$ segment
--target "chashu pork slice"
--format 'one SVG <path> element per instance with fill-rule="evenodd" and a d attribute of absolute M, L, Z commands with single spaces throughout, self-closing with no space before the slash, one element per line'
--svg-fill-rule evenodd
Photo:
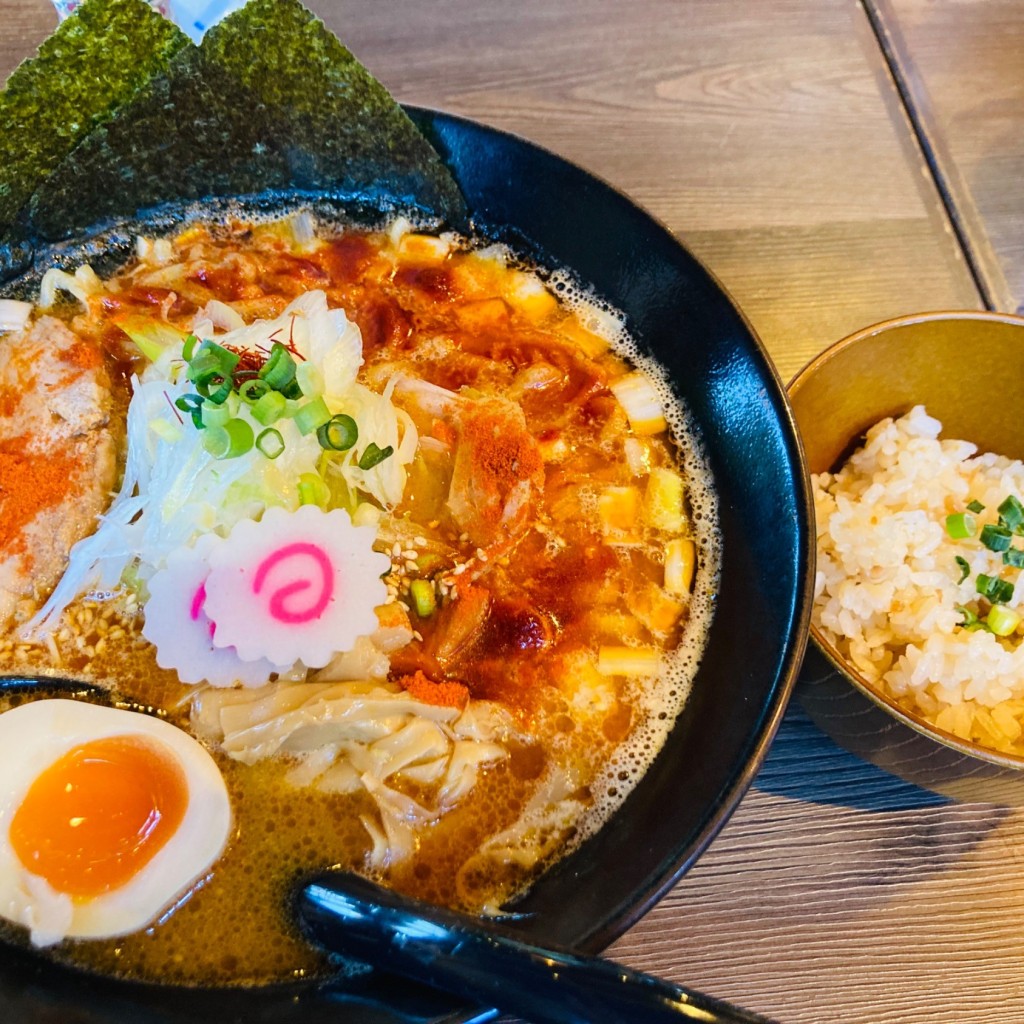
<path fill-rule="evenodd" d="M 66 568 L 71 546 L 95 530 L 98 516 L 107 508 L 116 473 L 116 448 L 111 421 L 113 402 L 111 383 L 101 352 L 54 317 L 44 316 L 21 332 L 0 337 L 0 629 L 27 618 L 48 595 Z"/>

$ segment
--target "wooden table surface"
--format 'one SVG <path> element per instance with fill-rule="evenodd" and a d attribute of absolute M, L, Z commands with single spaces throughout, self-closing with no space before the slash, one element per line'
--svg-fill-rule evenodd
<path fill-rule="evenodd" d="M 592 170 L 626 192 L 668 225 L 722 281 L 755 326 L 785 381 L 827 344 L 858 328 L 904 312 L 991 306 L 1011 311 L 1024 299 L 1024 220 L 1022 6 L 1018 0 L 871 0 L 866 7 L 852 0 L 422 0 L 371 4 L 354 0 L 308 0 L 345 43 L 403 100 L 456 112 L 528 137 Z M 608 955 L 792 1024 L 913 1024 L 953 1020 L 966 1024 L 1024 1022 L 1024 812 L 991 804 L 953 804 L 865 765 L 821 735 L 794 702 L 755 785 L 709 851 L 662 902 L 612 947 Z M 46 0 L 0 0 L 0 78 L 50 31 L 55 18 Z"/>

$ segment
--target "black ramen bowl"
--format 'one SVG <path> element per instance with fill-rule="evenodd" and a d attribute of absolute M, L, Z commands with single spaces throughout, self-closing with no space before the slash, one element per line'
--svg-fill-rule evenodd
<path fill-rule="evenodd" d="M 546 267 L 567 268 L 623 313 L 639 347 L 662 363 L 695 422 L 713 475 L 719 502 L 723 564 L 709 641 L 689 698 L 661 753 L 607 826 L 541 878 L 517 905 L 514 928 L 526 941 L 597 953 L 635 923 L 695 861 L 730 815 L 760 767 L 783 712 L 805 648 L 810 608 L 814 540 L 808 478 L 785 391 L 755 334 L 718 283 L 666 229 L 616 191 L 579 168 L 519 138 L 444 114 L 412 109 L 410 113 L 442 154 L 465 193 L 477 229 Z M 94 1024 L 159 1021 L 163 1024 L 242 1021 L 372 1024 L 484 1021 L 496 1015 L 375 972 L 350 973 L 331 981 L 255 989 L 185 989 L 119 982 L 59 967 L 30 952 L 5 947 L 0 956 L 0 1021 Z M 95 239 L 60 245 L 42 257 L 68 265 L 102 254 L 104 244 Z M 168 215 L 164 210 L 122 232 L 120 246 L 140 227 L 158 230 Z"/>

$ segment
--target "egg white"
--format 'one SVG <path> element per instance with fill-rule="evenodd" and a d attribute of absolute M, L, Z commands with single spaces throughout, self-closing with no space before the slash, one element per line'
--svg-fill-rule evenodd
<path fill-rule="evenodd" d="M 231 831 L 231 810 L 226 786 L 214 759 L 195 739 L 169 723 L 145 714 L 65 699 L 43 699 L 24 704 L 0 715 L 0 915 L 29 929 L 32 943 L 40 947 L 68 938 L 100 938 L 124 935 L 144 928 L 199 881 L 221 854 Z M 10 842 L 10 823 L 37 777 L 66 753 L 88 742 L 117 736 L 139 736 L 161 746 L 182 767 L 188 792 L 187 805 L 179 827 L 152 859 L 121 887 L 94 897 L 78 898 L 57 891 L 43 878 L 27 869 L 15 853 Z"/>

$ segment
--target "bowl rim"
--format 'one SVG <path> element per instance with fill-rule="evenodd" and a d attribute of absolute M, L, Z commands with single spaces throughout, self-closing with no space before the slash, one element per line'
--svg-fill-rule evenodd
<path fill-rule="evenodd" d="M 892 698 L 874 687 L 827 639 L 814 621 L 812 601 L 812 617 L 809 628 L 809 637 L 833 668 L 874 704 L 914 731 L 956 752 L 1000 767 L 1018 770 L 1024 769 L 1024 754 L 1017 755 L 998 751 L 964 739 L 938 728 L 917 714 L 902 707 Z M 987 310 L 930 311 L 893 317 L 861 329 L 833 343 L 806 363 L 785 387 L 790 399 L 833 357 L 867 339 L 888 331 L 919 324 L 943 321 L 980 321 L 1024 328 L 1024 315 Z"/>

